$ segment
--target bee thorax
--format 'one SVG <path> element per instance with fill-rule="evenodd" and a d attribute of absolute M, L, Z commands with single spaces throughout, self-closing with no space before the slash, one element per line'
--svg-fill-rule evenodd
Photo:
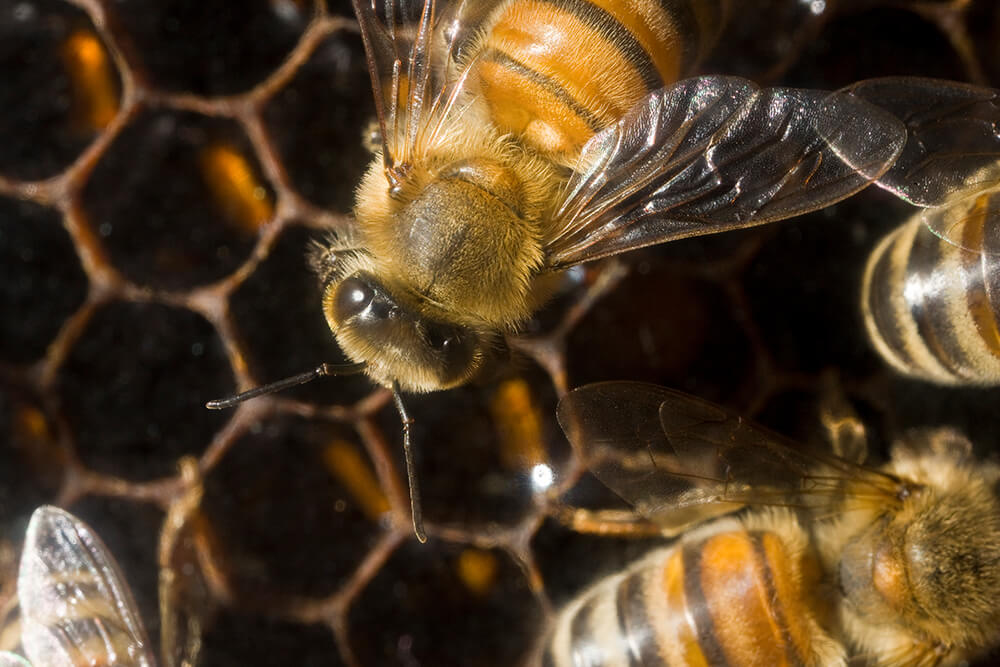
<path fill-rule="evenodd" d="M 383 254 L 395 263 L 390 274 L 403 278 L 409 289 L 438 304 L 448 304 L 458 318 L 468 318 L 501 327 L 529 315 L 528 293 L 532 279 L 543 261 L 536 227 L 518 215 L 515 205 L 475 184 L 459 179 L 440 179 L 430 184 L 412 201 L 398 212 L 390 241 L 395 247 L 395 252 Z"/>

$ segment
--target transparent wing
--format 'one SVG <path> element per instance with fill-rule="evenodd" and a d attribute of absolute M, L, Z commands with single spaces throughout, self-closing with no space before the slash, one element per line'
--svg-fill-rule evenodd
<path fill-rule="evenodd" d="M 920 219 L 934 234 L 952 244 L 977 255 L 987 255 L 992 258 L 983 268 L 986 278 L 995 274 L 985 267 L 996 266 L 996 256 L 1000 256 L 1000 179 L 992 189 L 967 189 L 959 192 L 944 205 L 925 209 L 920 214 Z"/>
<path fill-rule="evenodd" d="M 745 505 L 776 505 L 829 509 L 848 492 L 857 501 L 897 502 L 902 482 L 891 475 L 830 455 L 806 451 L 720 407 L 681 392 L 642 383 L 610 382 L 587 385 L 570 392 L 558 405 L 559 422 L 595 476 L 647 518 L 668 526 L 683 525 L 707 506 L 729 510 Z"/>
<path fill-rule="evenodd" d="M 453 112 L 470 70 L 471 61 L 459 66 L 461 47 L 468 42 L 493 3 L 481 0 L 352 0 L 364 43 L 381 133 L 384 163 L 389 184 L 393 185 L 404 177 L 409 164 L 421 155 L 421 147 L 431 142 L 447 117 Z"/>
<path fill-rule="evenodd" d="M 31 667 L 31 663 L 30 663 L 22 657 L 10 652 L 0 652 L 0 667 Z"/>
<path fill-rule="evenodd" d="M 941 208 L 924 213 L 924 221 L 935 234 L 958 246 L 975 251 L 980 250 L 965 237 L 966 226 L 960 223 L 965 216 L 983 215 L 969 204 L 969 198 L 984 190 L 1000 187 L 1000 91 L 949 81 L 910 77 L 888 77 L 859 82 L 843 91 L 877 105 L 898 117 L 906 127 L 908 138 L 903 151 L 892 167 L 877 181 L 879 185 L 914 205 Z"/>
<path fill-rule="evenodd" d="M 29 524 L 18 579 L 18 592 L 22 614 L 22 637 L 26 655 L 34 664 L 46 667 L 79 667 L 85 665 L 131 665 L 146 667 L 155 664 L 149 650 L 149 643 L 130 592 L 112 556 L 96 534 L 76 517 L 55 507 L 45 506 L 35 511 Z"/>
<path fill-rule="evenodd" d="M 616 124 L 595 135 L 583 148 L 579 167 L 570 180 L 555 219 L 555 232 L 546 245 L 549 265 L 560 267 L 660 242 L 760 224 L 816 210 L 851 195 L 882 175 L 897 157 L 905 141 L 905 130 L 894 116 L 849 94 L 778 88 L 761 89 L 747 79 L 710 76 L 685 80 L 649 95 Z"/>
<path fill-rule="evenodd" d="M 908 137 L 905 147 L 893 166 L 878 180 L 878 185 L 917 206 L 939 206 L 946 203 L 957 190 L 993 186 L 1000 182 L 1000 172 L 995 168 L 1000 157 L 1000 91 L 951 81 L 911 77 L 889 77 L 862 81 L 847 88 L 843 91 L 880 107 L 898 117 L 905 125 Z"/>

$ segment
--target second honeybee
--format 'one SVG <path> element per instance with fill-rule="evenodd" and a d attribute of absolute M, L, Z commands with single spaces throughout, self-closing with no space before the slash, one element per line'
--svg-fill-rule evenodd
<path fill-rule="evenodd" d="M 1000 509 L 996 489 L 1000 467 L 973 459 L 970 442 L 948 429 L 918 432 L 895 444 L 890 462 L 876 469 L 834 454 L 805 452 L 711 404 L 671 390 L 634 383 L 604 383 L 572 391 L 560 406 L 560 420 L 597 477 L 634 506 L 638 516 L 682 537 L 579 595 L 558 617 L 544 650 L 544 664 L 566 667 L 626 665 L 812 665 L 823 667 L 850 664 L 906 666 L 958 665 L 999 644 L 1000 635 Z M 836 444 L 839 452 L 858 460 L 864 452 L 855 436 Z M 731 518 L 705 519 L 744 507 L 750 510 Z"/>

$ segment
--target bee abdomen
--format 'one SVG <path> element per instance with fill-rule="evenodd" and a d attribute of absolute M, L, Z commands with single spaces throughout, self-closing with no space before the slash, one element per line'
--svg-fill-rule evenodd
<path fill-rule="evenodd" d="M 815 664 L 813 642 L 817 626 L 801 596 L 799 565 L 775 532 L 741 530 L 716 534 L 704 539 L 657 550 L 622 573 L 603 580 L 571 603 L 561 614 L 549 642 L 545 664 L 559 667 L 692 666 L 696 665 L 767 666 Z"/>
<path fill-rule="evenodd" d="M 886 361 L 904 374 L 943 384 L 960 385 L 1000 385 L 1000 332 L 997 321 L 1000 295 L 1000 230 L 985 222 L 997 215 L 996 209 L 1000 204 L 1000 192 L 992 191 L 970 198 L 954 218 L 961 227 L 961 247 L 935 235 L 918 216 L 896 229 L 879 244 L 869 259 L 864 278 L 862 304 L 866 327 L 873 344 Z"/>
<path fill-rule="evenodd" d="M 724 12 L 723 0 L 514 0 L 503 5 L 493 19 L 475 57 L 481 92 L 491 110 L 492 118 L 501 130 L 519 135 L 526 143 L 546 154 L 573 155 L 592 134 L 615 122 L 646 94 L 678 79 L 683 73 L 691 70 L 707 44 L 713 41 Z"/>

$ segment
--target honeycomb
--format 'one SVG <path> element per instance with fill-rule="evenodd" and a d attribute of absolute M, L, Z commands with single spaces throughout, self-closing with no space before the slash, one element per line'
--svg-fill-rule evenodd
<path fill-rule="evenodd" d="M 361 42 L 348 5 L 306 0 L 24 0 L 0 0 L 0 405 L 0 609 L 12 609 L 18 551 L 30 511 L 42 502 L 65 506 L 96 528 L 123 567 L 151 636 L 162 640 L 167 665 L 196 655 L 201 665 L 512 665 L 521 662 L 556 609 L 591 579 L 620 567 L 657 541 L 575 533 L 557 518 L 560 506 L 608 502 L 608 493 L 580 467 L 554 420 L 554 405 L 568 387 L 603 379 L 647 380 L 697 393 L 801 440 L 816 440 L 816 399 L 833 379 L 866 419 L 876 452 L 907 427 L 950 424 L 966 431 L 986 455 L 995 453 L 997 391 L 941 389 L 892 375 L 865 341 L 857 302 L 863 263 L 875 240 L 907 216 L 907 206 L 875 190 L 795 221 L 664 245 L 571 270 L 558 295 L 511 344 L 512 355 L 488 380 L 446 393 L 406 397 L 430 541 L 417 544 L 409 520 L 399 421 L 388 394 L 361 377 L 327 379 L 222 412 L 204 409 L 207 400 L 343 359 L 320 314 L 318 287 L 304 261 L 305 248 L 325 230 L 349 224 L 353 188 L 369 158 L 361 140 L 374 113 Z M 994 1 L 763 0 L 738 12 L 704 71 L 742 74 L 764 82 L 832 89 L 871 76 L 914 73 L 1000 86 L 1000 9 Z"/>

